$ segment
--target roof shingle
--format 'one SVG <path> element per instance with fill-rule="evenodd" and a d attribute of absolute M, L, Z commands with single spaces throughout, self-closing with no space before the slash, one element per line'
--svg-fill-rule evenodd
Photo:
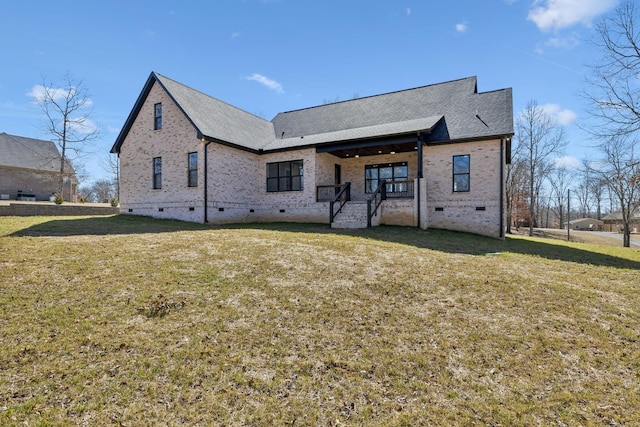
<path fill-rule="evenodd" d="M 194 126 L 199 136 L 253 151 L 265 151 L 290 149 L 321 144 L 412 133 L 433 129 L 437 123 L 439 129 L 428 137 L 427 142 L 452 142 L 471 139 L 513 135 L 512 92 L 511 88 L 482 93 L 477 93 L 477 77 L 472 77 L 431 85 L 276 114 L 272 121 L 268 121 L 219 100 L 159 74 L 152 72 L 142 92 L 113 147 L 111 152 L 118 152 L 139 109 L 154 82 L 160 83 Z"/>
<path fill-rule="evenodd" d="M 60 162 L 61 156 L 54 142 L 12 135 L 2 132 L 0 135 L 0 166 L 55 172 L 60 170 Z"/>

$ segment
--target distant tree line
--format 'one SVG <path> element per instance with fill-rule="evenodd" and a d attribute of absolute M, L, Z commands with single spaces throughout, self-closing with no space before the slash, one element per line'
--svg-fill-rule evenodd
<path fill-rule="evenodd" d="M 570 217 L 592 217 L 600 220 L 606 212 L 620 212 L 623 225 L 623 246 L 630 247 L 630 223 L 640 209 L 640 80 L 640 29 L 634 27 L 640 12 L 633 1 L 627 1 L 618 6 L 613 13 L 603 18 L 595 28 L 594 45 L 600 53 L 600 60 L 589 67 L 590 71 L 582 96 L 589 104 L 590 125 L 584 129 L 590 133 L 593 145 L 598 148 L 599 157 L 595 159 L 583 158 L 579 168 L 570 168 L 560 160 L 567 143 L 563 128 L 533 99 L 516 119 L 512 162 L 506 174 L 507 232 L 512 232 L 512 227 L 527 227 L 532 235 L 534 227 L 564 227 Z"/>
<path fill-rule="evenodd" d="M 78 195 L 83 201 L 91 203 L 113 203 L 113 201 L 118 199 L 117 186 L 117 181 L 114 179 L 99 179 L 90 184 L 80 186 L 78 190 Z"/>

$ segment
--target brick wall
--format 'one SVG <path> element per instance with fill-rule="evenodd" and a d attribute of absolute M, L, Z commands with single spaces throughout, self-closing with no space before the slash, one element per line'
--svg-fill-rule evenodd
<path fill-rule="evenodd" d="M 196 131 L 181 111 L 156 82 L 151 90 L 121 148 L 120 163 L 121 170 L 120 193 L 121 213 L 204 222 L 204 143 L 197 139 Z M 252 153 L 215 143 L 207 145 L 208 167 L 207 219 L 210 223 L 288 221 L 311 222 L 328 222 L 328 207 L 315 202 L 316 194 L 316 158 L 314 149 L 297 150 L 258 156 Z M 273 193 L 266 192 L 266 163 L 303 159 L 304 175 L 304 191 Z M 198 187 L 187 187 L 187 157 L 189 152 L 198 152 Z M 153 173 L 152 162 L 154 157 L 162 157 L 162 189 L 153 189 Z M 155 103 L 162 103 L 163 113 L 163 126 L 161 130 L 153 130 L 153 111 Z"/>
<path fill-rule="evenodd" d="M 196 138 L 196 131 L 183 114 L 159 85 L 155 83 L 130 130 L 127 139 L 121 147 L 120 162 L 120 212 L 164 218 L 172 218 L 196 222 L 203 222 L 203 208 L 203 143 Z M 198 187 L 188 187 L 188 152 L 198 152 Z M 153 157 L 162 157 L 162 189 L 153 189 Z M 155 103 L 162 103 L 162 130 L 154 130 L 154 107 Z"/>
<path fill-rule="evenodd" d="M 427 147 L 424 151 L 424 160 L 427 202 L 427 225 L 430 227 L 471 232 L 500 238 L 500 166 L 501 162 L 500 151 L 500 140 L 493 140 Z M 452 164 L 454 155 L 470 155 L 470 192 L 453 192 L 453 177 Z"/>
<path fill-rule="evenodd" d="M 8 194 L 10 199 L 15 200 L 20 189 L 23 193 L 36 195 L 36 200 L 44 201 L 48 201 L 53 194 L 57 192 L 59 175 L 54 171 L 49 172 L 16 168 L 12 168 L 0 167 L 0 194 Z M 64 186 L 64 199 L 71 202 L 75 196 L 75 191 L 71 191 L 68 184 Z"/>

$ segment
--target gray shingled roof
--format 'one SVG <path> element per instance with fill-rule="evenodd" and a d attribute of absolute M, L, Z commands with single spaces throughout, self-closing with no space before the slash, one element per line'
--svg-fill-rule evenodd
<path fill-rule="evenodd" d="M 278 114 L 273 120 L 276 135 L 280 136 L 284 132 L 285 137 L 298 137 L 337 131 L 390 123 L 410 122 L 417 119 L 438 116 L 444 116 L 449 141 L 513 134 L 512 89 L 505 89 L 493 92 L 477 93 L 477 80 L 475 76 L 463 79 L 379 95 Z"/>
<path fill-rule="evenodd" d="M 43 171 L 60 171 L 60 154 L 54 142 L 11 135 L 4 132 L 0 134 L 0 166 L 19 168 Z"/>
<path fill-rule="evenodd" d="M 275 139 L 264 147 L 265 151 L 298 147 L 302 145 L 315 145 L 325 143 L 356 140 L 379 137 L 380 135 L 389 136 L 411 133 L 415 133 L 419 131 L 432 129 L 443 116 L 433 116 L 431 117 L 421 118 L 412 120 L 351 128 L 288 138 Z"/>
<path fill-rule="evenodd" d="M 195 126 L 203 135 L 232 144 L 257 150 L 265 144 L 265 140 L 273 139 L 274 132 L 272 123 L 268 121 L 182 84 L 159 74 L 155 73 L 160 84 L 164 87 Z"/>
<path fill-rule="evenodd" d="M 113 147 L 111 152 L 118 152 L 141 106 L 155 81 L 161 84 L 195 127 L 199 137 L 203 137 L 254 151 L 266 151 L 291 149 L 300 147 L 413 133 L 432 130 L 437 124 L 437 131 L 428 136 L 426 142 L 452 142 L 471 139 L 513 135 L 512 89 L 505 89 L 482 93 L 477 93 L 477 78 L 473 77 L 400 91 L 276 114 L 272 121 L 265 120 L 159 74 L 152 72 L 142 92 Z"/>

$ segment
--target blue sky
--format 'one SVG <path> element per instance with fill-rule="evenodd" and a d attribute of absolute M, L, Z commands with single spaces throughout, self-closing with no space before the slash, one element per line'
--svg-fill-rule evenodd
<path fill-rule="evenodd" d="M 3 24 L 0 28 L 0 132 L 36 138 L 51 139 L 41 128 L 43 115 L 34 105 L 30 95 L 43 79 L 62 83 L 62 76 L 68 72 L 88 87 L 93 105 L 92 121 L 101 131 L 85 163 L 92 180 L 105 177 L 104 160 L 150 72 L 155 71 L 268 120 L 279 112 L 307 107 L 338 99 L 345 100 L 477 75 L 479 92 L 513 87 L 515 115 L 533 98 L 567 127 L 569 158 L 598 157 L 589 147 L 593 144 L 577 124 L 588 125 L 584 102 L 579 96 L 589 64 L 597 60 L 600 54 L 589 44 L 595 22 L 618 5 L 619 0 L 458 0 L 442 1 L 410 0 L 226 0 L 196 1 L 184 0 L 128 1 L 22 0 L 2 4 Z"/>

